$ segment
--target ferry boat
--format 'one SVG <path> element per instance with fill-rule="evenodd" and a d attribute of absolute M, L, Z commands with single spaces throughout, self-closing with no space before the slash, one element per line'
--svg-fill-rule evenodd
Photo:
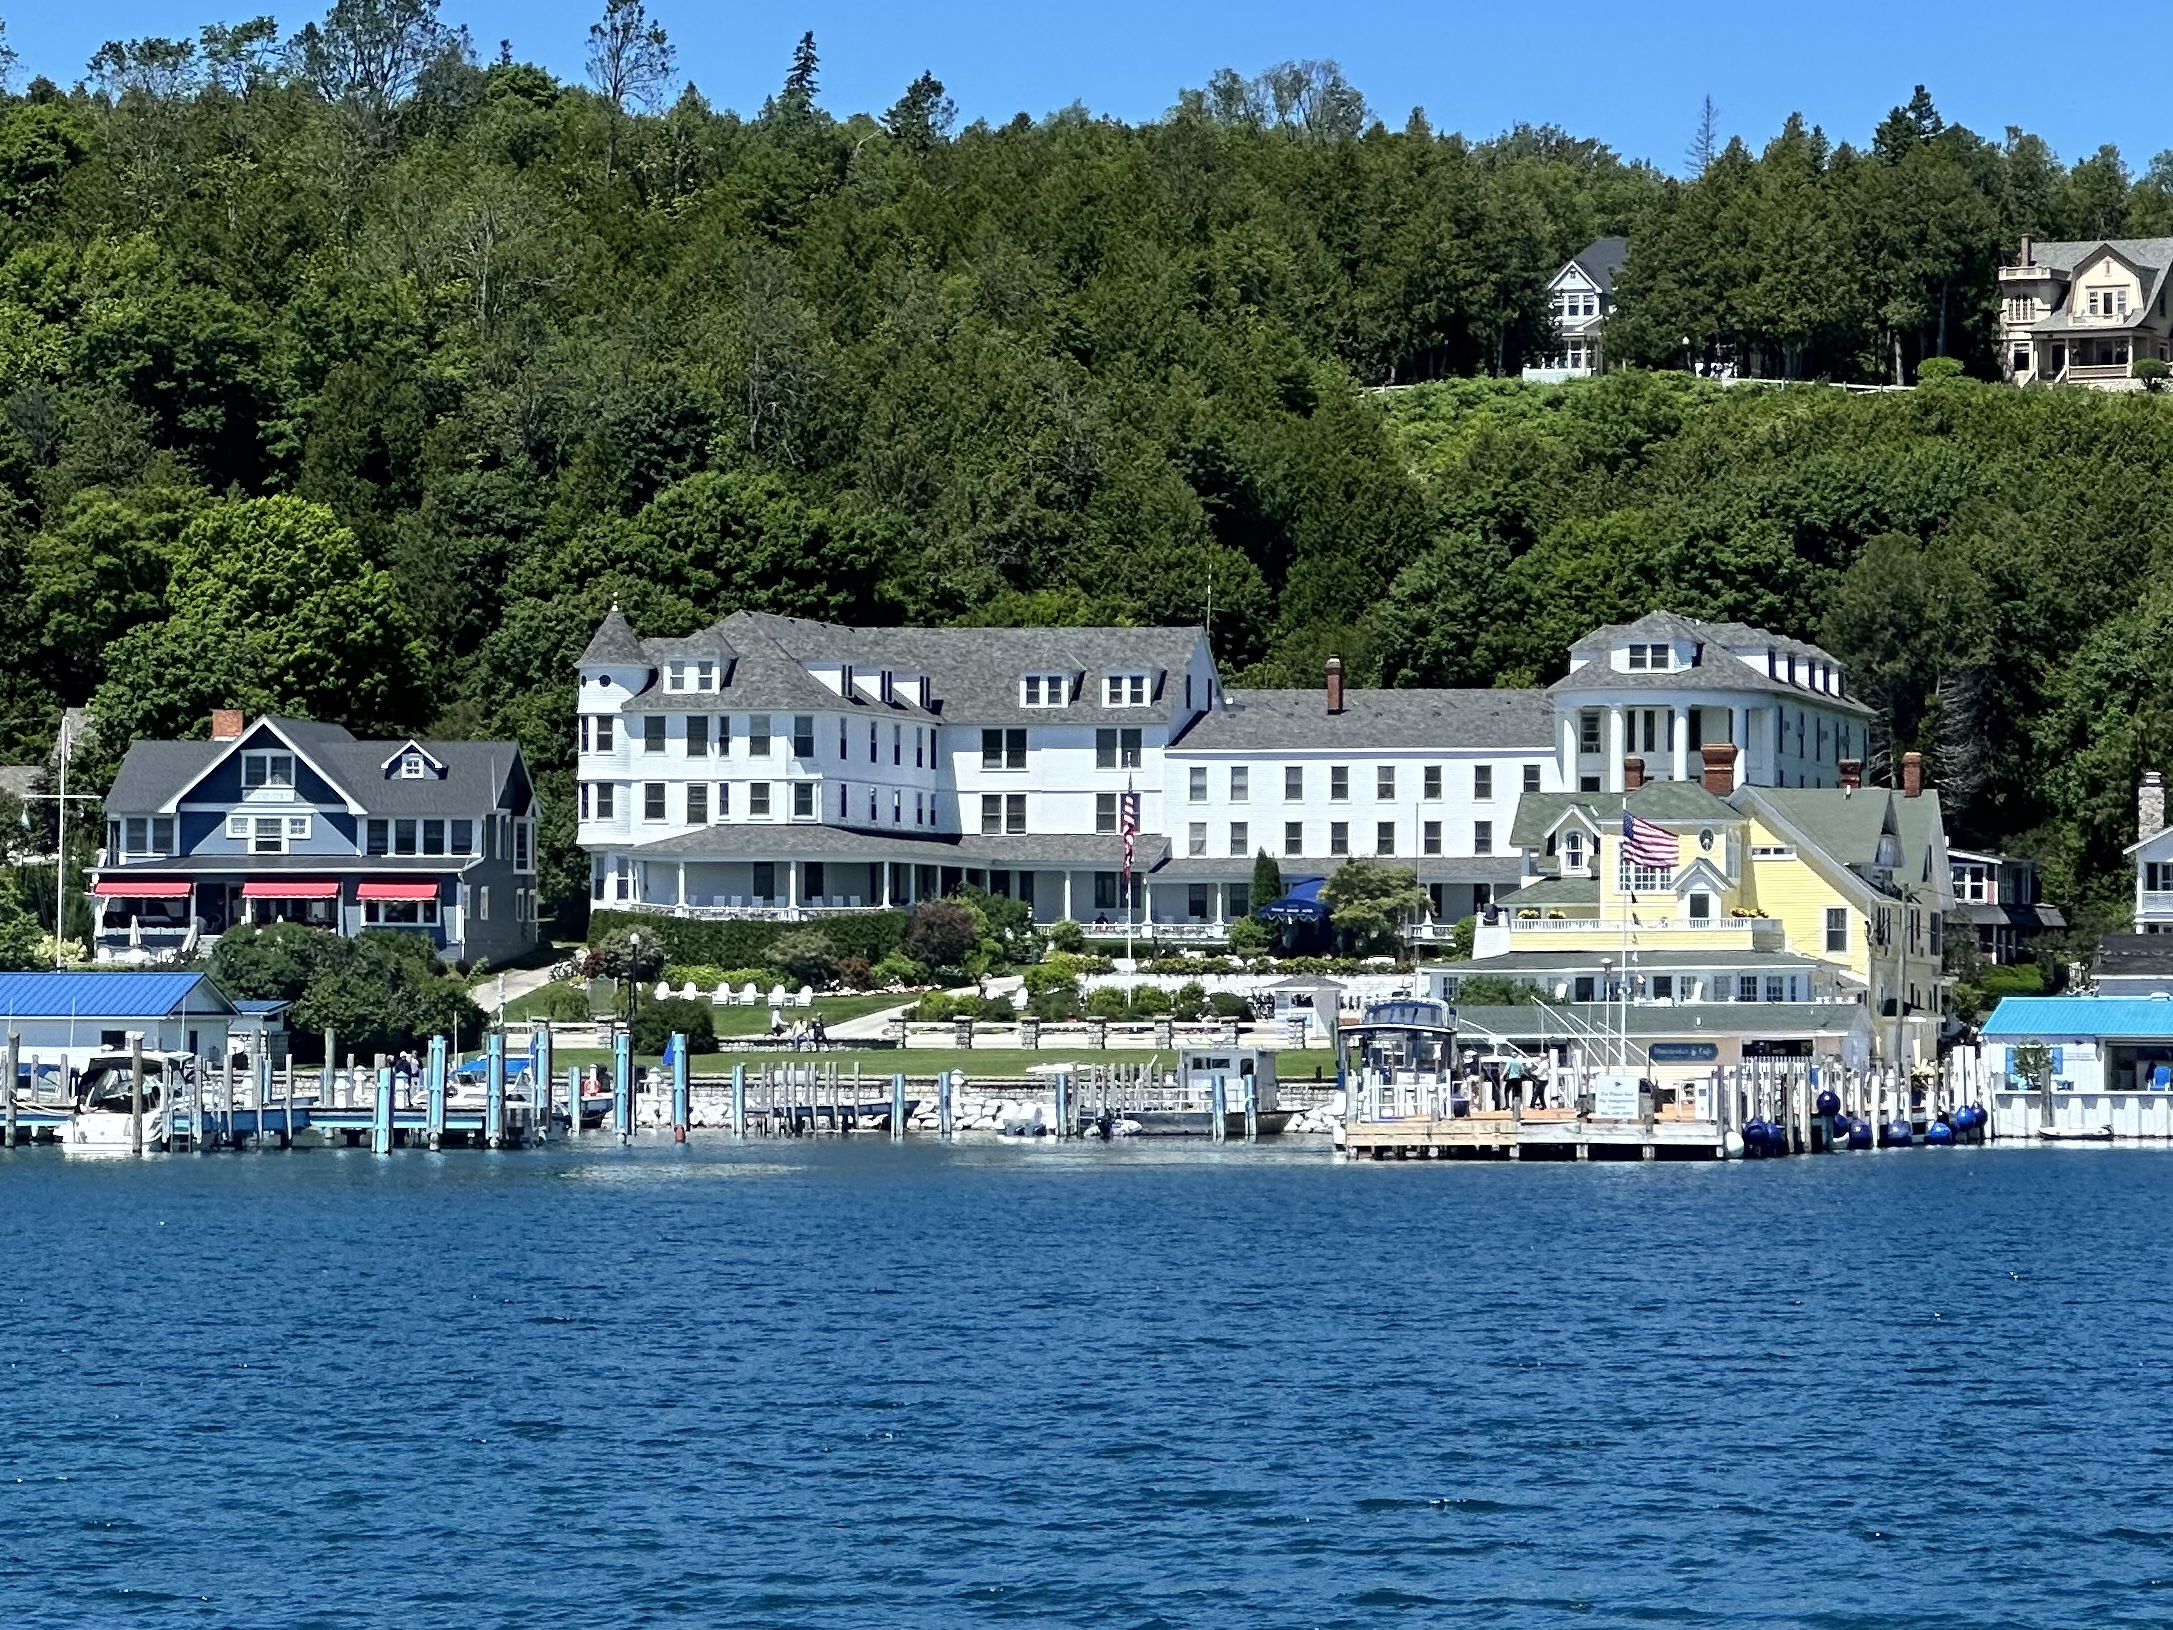
<path fill-rule="evenodd" d="M 61 1139 L 64 1152 L 89 1155 L 130 1155 L 137 1151 L 133 1102 L 134 1054 L 94 1054 L 78 1079 L 72 1110 Z M 142 1151 L 164 1150 L 169 1146 L 173 1099 L 184 1095 L 193 1077 L 194 1061 L 185 1054 L 147 1053 L 143 1054 Z"/>
<path fill-rule="evenodd" d="M 1471 1106 L 1458 1089 L 1456 1015 L 1452 1006 L 1431 999 L 1399 997 L 1366 1005 L 1357 1024 L 1342 1028 L 1337 1039 L 1337 1070 L 1344 1111 L 1335 1124 L 1335 1147 L 1349 1148 L 1352 1123 L 1416 1122 L 1429 1123 L 1469 1115 Z"/>

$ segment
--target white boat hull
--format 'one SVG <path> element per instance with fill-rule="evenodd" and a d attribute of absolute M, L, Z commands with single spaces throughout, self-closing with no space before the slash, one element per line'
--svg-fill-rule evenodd
<path fill-rule="evenodd" d="M 101 1110 L 74 1113 L 65 1129 L 62 1144 L 64 1152 L 75 1155 L 125 1157 L 135 1152 L 131 1115 Z M 143 1116 L 143 1148 L 147 1152 L 166 1146 L 169 1131 L 167 1111 L 162 1107 L 146 1109 Z"/>

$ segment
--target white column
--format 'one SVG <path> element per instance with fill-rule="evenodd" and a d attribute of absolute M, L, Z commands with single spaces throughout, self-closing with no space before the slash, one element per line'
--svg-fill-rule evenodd
<path fill-rule="evenodd" d="M 1688 730 L 1688 718 L 1687 709 L 1673 707 L 1670 711 L 1670 738 L 1671 772 L 1672 778 L 1678 781 L 1687 779 L 1686 762 Z"/>
<path fill-rule="evenodd" d="M 1065 919 L 1075 920 L 1073 905 L 1073 874 L 1068 868 L 1062 873 L 1063 883 L 1063 915 Z"/>
<path fill-rule="evenodd" d="M 1577 789 L 1577 709 L 1568 709 L 1560 717 L 1560 772 L 1563 778 L 1564 789 L 1573 792 Z"/>
<path fill-rule="evenodd" d="M 685 862 L 677 862 L 676 871 L 676 888 L 675 903 L 683 908 L 687 903 Z"/>
<path fill-rule="evenodd" d="M 1622 704 L 1616 703 L 1608 707 L 1606 737 L 1608 758 L 1604 768 L 1603 785 L 1608 792 L 1620 792 L 1624 790 L 1623 760 L 1626 750 L 1626 729 L 1625 710 Z"/>
<path fill-rule="evenodd" d="M 1211 888 L 1210 898 L 1212 911 L 1212 921 L 1215 926 L 1221 926 L 1225 920 L 1225 896 L 1228 885 L 1217 884 Z"/>
<path fill-rule="evenodd" d="M 787 909 L 796 909 L 799 903 L 800 871 L 800 862 L 789 859 L 786 863 L 787 875 Z"/>

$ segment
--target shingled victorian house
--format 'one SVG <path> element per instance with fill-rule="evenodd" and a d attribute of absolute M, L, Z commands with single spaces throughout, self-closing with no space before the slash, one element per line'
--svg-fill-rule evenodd
<path fill-rule="evenodd" d="M 2103 389 L 2133 388 L 2135 361 L 2173 359 L 2173 317 L 2168 308 L 2168 269 L 2173 267 L 2173 238 L 2094 240 L 2041 243 L 2024 236 L 2014 265 L 2000 267 L 2002 362 L 2004 375 L 2015 383 L 2048 382 L 2080 383 Z"/>
<path fill-rule="evenodd" d="M 130 747 L 106 800 L 106 841 L 91 876 L 98 960 L 148 961 L 195 953 L 232 925 L 296 920 L 350 936 L 370 927 L 425 935 L 449 960 L 504 959 L 532 948 L 536 938 L 536 797 L 520 748 L 508 741 L 358 740 L 340 726 L 276 717 L 246 723 L 239 712 L 220 711 L 207 741 L 138 741 Z"/>

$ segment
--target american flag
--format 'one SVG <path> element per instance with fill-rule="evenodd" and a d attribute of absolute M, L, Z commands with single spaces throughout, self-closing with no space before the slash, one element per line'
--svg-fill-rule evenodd
<path fill-rule="evenodd" d="M 1678 840 L 1674 834 L 1625 810 L 1623 814 L 1621 833 L 1624 858 L 1634 866 L 1663 870 L 1674 870 L 1679 860 Z"/>
<path fill-rule="evenodd" d="M 1133 866 L 1136 835 L 1140 827 L 1140 795 L 1129 787 L 1120 797 L 1119 829 L 1123 840 L 1124 871 L 1128 874 Z"/>

